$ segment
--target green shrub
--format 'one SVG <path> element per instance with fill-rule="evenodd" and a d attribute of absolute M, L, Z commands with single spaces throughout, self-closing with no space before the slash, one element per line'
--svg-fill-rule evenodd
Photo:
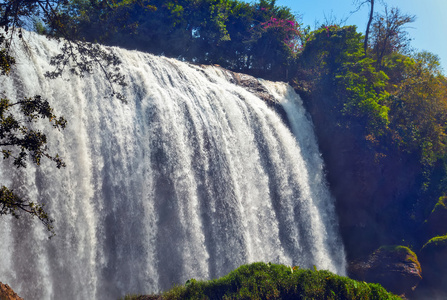
<path fill-rule="evenodd" d="M 303 269 L 274 264 L 255 263 L 247 265 L 243 265 L 222 278 L 208 281 L 198 281 L 194 279 L 189 280 L 184 286 L 177 286 L 163 294 L 163 299 L 285 299 L 378 299 L 400 299 L 398 296 L 388 293 L 381 285 L 355 281 L 348 278 L 336 275 L 328 271 L 322 271 Z"/>

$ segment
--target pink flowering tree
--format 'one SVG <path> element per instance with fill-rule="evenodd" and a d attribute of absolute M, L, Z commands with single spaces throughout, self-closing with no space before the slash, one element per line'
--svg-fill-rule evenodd
<path fill-rule="evenodd" d="M 278 39 L 289 49 L 293 55 L 295 55 L 303 50 L 303 35 L 300 24 L 296 20 L 282 19 L 271 17 L 270 20 L 260 23 L 261 31 L 265 32 L 272 31 L 276 37 Z"/>

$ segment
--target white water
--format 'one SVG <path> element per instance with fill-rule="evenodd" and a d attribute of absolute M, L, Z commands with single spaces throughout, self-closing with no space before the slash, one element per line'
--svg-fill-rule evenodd
<path fill-rule="evenodd" d="M 21 170 L 13 169 L 5 160 L 0 167 L 0 183 L 45 203 L 55 222 L 56 237 L 48 241 L 48 234 L 37 220 L 0 217 L 0 281 L 8 284 L 24 299 L 116 299 L 128 293 L 150 293 L 168 289 L 173 283 L 182 284 L 189 278 L 206 279 L 222 276 L 242 264 L 260 261 L 327 269 L 340 274 L 344 274 L 344 251 L 338 235 L 332 198 L 323 180 L 323 166 L 311 125 L 299 98 L 287 84 L 262 82 L 281 103 L 286 110 L 293 133 L 285 126 L 277 114 L 253 94 L 227 81 L 224 71 L 211 67 L 204 68 L 142 53 L 115 49 L 123 61 L 122 67 L 129 84 L 123 91 L 130 103 L 124 104 L 115 99 L 103 98 L 110 92 L 101 72 L 82 78 L 65 75 L 62 79 L 48 80 L 42 74 L 51 69 L 48 63 L 50 57 L 58 52 L 56 43 L 31 34 L 26 37 L 31 47 L 31 54 L 21 50 L 14 54 L 19 62 L 12 76 L 0 78 L 2 89 L 10 97 L 41 95 L 50 100 L 56 111 L 68 119 L 68 126 L 63 132 L 53 131 L 49 136 L 50 149 L 63 157 L 68 167 L 58 171 L 51 162 Z"/>

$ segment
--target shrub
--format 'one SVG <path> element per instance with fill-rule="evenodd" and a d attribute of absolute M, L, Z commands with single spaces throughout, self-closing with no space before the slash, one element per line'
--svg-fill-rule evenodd
<path fill-rule="evenodd" d="M 346 277 L 339 276 L 325 270 L 319 271 L 268 263 L 254 263 L 248 265 L 244 265 L 221 278 L 208 281 L 198 281 L 194 279 L 188 280 L 184 286 L 177 286 L 163 294 L 163 299 L 278 299 L 378 299 L 401 299 L 389 293 L 380 285 L 352 280 Z"/>

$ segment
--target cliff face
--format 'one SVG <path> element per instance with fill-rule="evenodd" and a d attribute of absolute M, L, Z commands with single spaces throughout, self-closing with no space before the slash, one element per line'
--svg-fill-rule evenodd
<path fill-rule="evenodd" d="M 341 126 L 329 95 L 321 95 L 317 97 L 303 96 L 305 105 L 312 117 L 322 154 L 326 165 L 327 179 L 333 194 L 336 198 L 336 206 L 341 232 L 349 259 L 367 256 L 382 245 L 391 244 L 398 244 L 412 225 L 408 223 L 408 217 L 403 209 L 407 202 L 415 197 L 419 186 L 419 178 L 420 170 L 410 156 L 390 151 L 378 152 L 374 145 L 374 141 L 363 135 L 360 126 L 353 124 L 349 126 Z"/>
<path fill-rule="evenodd" d="M 365 136 L 360 125 L 354 123 L 349 126 L 342 126 L 330 95 L 324 95 L 320 91 L 314 95 L 297 92 L 301 94 L 307 110 L 312 117 L 321 152 L 325 162 L 327 179 L 332 192 L 336 199 L 336 206 L 341 232 L 349 259 L 365 258 L 382 245 L 399 244 L 409 232 L 417 229 L 415 223 L 408 222 L 408 202 L 415 202 L 421 182 L 421 171 L 414 157 L 403 153 L 383 150 L 379 152 L 375 141 Z M 276 103 L 273 96 L 252 76 L 237 73 L 225 70 L 230 81 L 243 87 L 258 96 L 275 109 L 287 124 L 287 117 L 281 106 Z"/>

